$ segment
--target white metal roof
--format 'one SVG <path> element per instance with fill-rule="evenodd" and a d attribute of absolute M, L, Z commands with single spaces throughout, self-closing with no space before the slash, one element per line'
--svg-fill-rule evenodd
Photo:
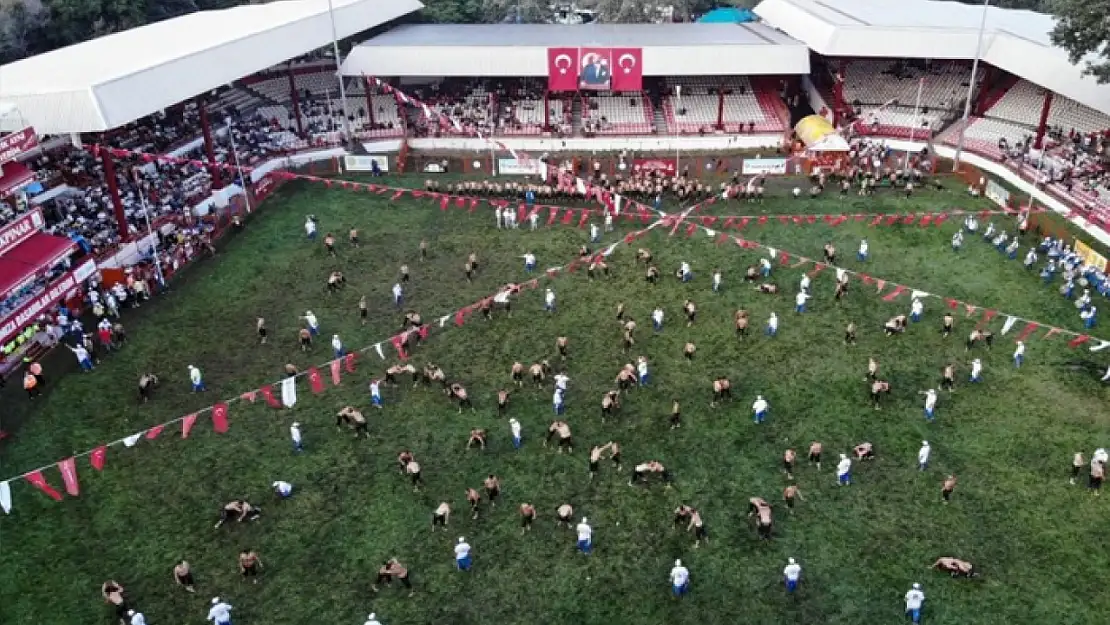
<path fill-rule="evenodd" d="M 596 24 L 574 25 L 548 24 L 446 25 L 424 24 L 400 26 L 356 46 L 343 63 L 342 73 L 349 76 L 366 75 L 411 77 L 476 76 L 547 76 L 547 48 L 554 47 L 636 47 L 643 49 L 644 74 L 649 76 L 805 74 L 809 72 L 809 50 L 804 44 L 762 24 L 695 24 Z"/>
<path fill-rule="evenodd" d="M 936 0 L 765 0 L 753 9 L 767 23 L 804 42 L 816 52 L 824 56 L 849 57 L 974 59 L 984 6 Z M 1094 78 L 1083 75 L 1083 66 L 1071 63 L 1066 52 L 1050 43 L 1049 33 L 1055 25 L 1054 17 L 1029 11 L 989 7 L 980 58 L 987 63 L 1104 113 L 1110 114 L 1110 85 L 1099 85 Z"/>
<path fill-rule="evenodd" d="M 241 6 L 218 11 L 199 12 L 88 41 L 0 67 L 0 99 L 17 107 L 23 118 L 41 134 L 98 131 L 114 128 L 242 77 L 326 45 L 333 40 L 327 0 L 284 0 L 266 4 Z M 342 39 L 423 8 L 419 0 L 333 0 L 337 36 Z"/>

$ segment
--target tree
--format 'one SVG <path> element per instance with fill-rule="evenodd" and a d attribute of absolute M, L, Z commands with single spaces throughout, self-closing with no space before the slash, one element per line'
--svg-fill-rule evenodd
<path fill-rule="evenodd" d="M 1094 76 L 1099 83 L 1110 83 L 1110 58 L 1107 47 L 1110 43 L 1110 23 L 1106 20 L 1110 12 L 1110 0 L 1054 0 L 1051 8 L 1058 21 L 1051 34 L 1052 42 L 1066 50 L 1072 63 L 1077 64 L 1083 63 L 1085 73 Z"/>

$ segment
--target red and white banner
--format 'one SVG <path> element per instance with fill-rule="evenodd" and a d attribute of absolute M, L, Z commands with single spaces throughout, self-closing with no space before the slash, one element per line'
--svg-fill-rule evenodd
<path fill-rule="evenodd" d="M 78 268 L 67 273 L 49 285 L 46 290 L 27 302 L 16 311 L 3 320 L 0 324 L 0 343 L 5 342 L 34 320 L 46 310 L 71 296 L 81 284 L 80 276 L 90 276 L 95 269 L 95 260 L 89 259 Z M 88 270 L 91 265 L 92 271 Z"/>
<path fill-rule="evenodd" d="M 673 158 L 637 158 L 633 160 L 633 170 L 636 172 L 656 172 L 661 173 L 667 176 L 674 176 L 677 172 L 677 161 Z"/>
<path fill-rule="evenodd" d="M 577 72 L 578 48 L 548 48 L 548 91 L 577 91 Z"/>
<path fill-rule="evenodd" d="M 562 47 L 548 49 L 548 91 L 573 91 L 578 90 L 601 91 L 641 91 L 643 86 L 643 57 L 641 48 L 622 48 L 588 47 L 576 48 Z"/>
<path fill-rule="evenodd" d="M 254 183 L 253 189 L 255 201 L 260 204 L 263 201 L 272 193 L 277 189 L 277 180 L 273 175 L 268 173 L 260 179 Z"/>
<path fill-rule="evenodd" d="M 643 86 L 642 48 L 612 48 L 610 57 L 616 61 L 612 74 L 612 83 L 611 90 L 616 91 L 641 91 Z"/>
<path fill-rule="evenodd" d="M 15 159 L 21 154 L 38 146 L 39 143 L 37 135 L 32 127 L 27 127 L 2 137 L 0 137 L 0 166 Z"/>
<path fill-rule="evenodd" d="M 18 246 L 44 227 L 45 221 L 41 209 L 36 208 L 0 229 L 0 257 Z"/>

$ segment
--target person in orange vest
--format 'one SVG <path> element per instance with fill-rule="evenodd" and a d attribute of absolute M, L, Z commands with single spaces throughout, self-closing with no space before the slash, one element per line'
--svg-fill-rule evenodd
<path fill-rule="evenodd" d="M 23 385 L 28 394 L 29 399 L 33 399 L 40 395 L 40 390 L 38 387 L 38 379 L 29 370 L 25 372 L 23 380 Z"/>

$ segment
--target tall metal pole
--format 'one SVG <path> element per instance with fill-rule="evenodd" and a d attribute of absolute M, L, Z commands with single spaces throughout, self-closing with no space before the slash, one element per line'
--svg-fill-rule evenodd
<path fill-rule="evenodd" d="M 244 196 L 248 214 L 252 211 L 250 196 L 250 192 L 248 188 L 249 182 L 244 176 L 237 150 L 236 143 L 234 137 L 231 119 L 229 116 L 226 120 L 228 136 L 233 157 L 244 192 Z"/>
<path fill-rule="evenodd" d="M 345 91 L 344 78 L 341 73 L 341 62 L 340 51 L 338 42 L 333 0 L 328 0 L 329 16 L 333 40 L 332 41 L 333 53 L 335 58 L 336 72 L 339 83 L 339 90 L 343 115 L 342 125 L 347 143 L 354 140 L 353 133 L 351 133 L 346 95 Z"/>
<path fill-rule="evenodd" d="M 678 120 L 678 114 L 682 112 L 681 103 L 681 95 L 682 89 L 681 85 L 676 85 L 675 88 L 677 109 L 675 111 L 676 115 L 675 116 L 675 143 L 676 165 L 676 177 L 681 175 L 680 158 L 680 128 Z"/>
<path fill-rule="evenodd" d="M 920 78 L 917 92 L 909 140 L 912 144 L 915 138 L 915 131 L 918 119 L 921 103 L 922 94 L 925 77 Z M 905 162 L 903 167 L 904 171 L 909 169 L 910 152 L 907 148 L 905 156 Z"/>
<path fill-rule="evenodd" d="M 984 0 L 982 15 L 970 77 L 968 91 L 962 118 L 962 122 L 957 145 L 953 160 L 953 172 L 958 171 L 961 157 L 966 137 L 966 133 L 976 84 L 977 73 L 982 51 L 982 43 L 984 36 L 989 9 L 990 0 Z"/>
<path fill-rule="evenodd" d="M 132 171 L 140 199 L 147 228 L 152 240 L 152 250 L 155 267 L 160 286 L 165 287 L 166 283 L 161 266 L 159 249 L 158 244 L 159 238 L 152 228 L 146 194 L 141 186 L 140 177 L 137 170 Z"/>

